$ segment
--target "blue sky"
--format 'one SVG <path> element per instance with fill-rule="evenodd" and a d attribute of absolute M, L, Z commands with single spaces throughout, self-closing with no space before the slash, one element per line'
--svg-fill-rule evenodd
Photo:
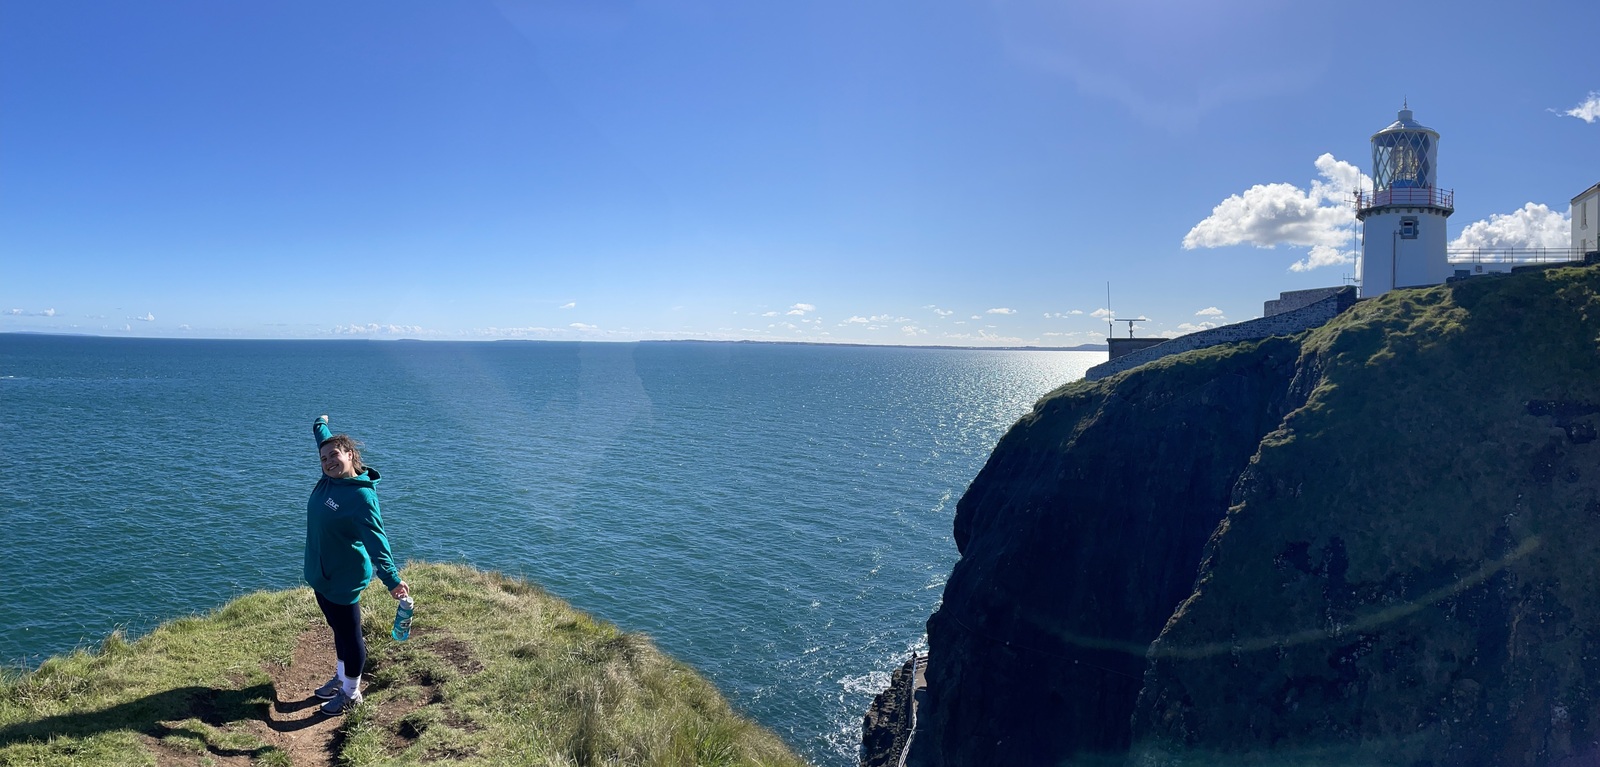
<path fill-rule="evenodd" d="M 1565 244 L 1570 199 L 1600 180 L 1600 73 L 1587 30 L 1600 29 L 1600 3 L 1370 5 L 1290 2 L 603 2 L 97 2 L 0 0 L 0 330 L 185 337 L 498 339 L 744 339 L 916 344 L 1063 346 L 1102 340 L 1109 282 L 1114 312 L 1150 317 L 1140 334 L 1171 334 L 1254 317 L 1277 292 L 1339 284 L 1354 273 L 1348 189 L 1370 166 L 1369 140 L 1407 99 L 1418 121 L 1441 132 L 1439 180 L 1457 195 L 1449 235 L 1505 244 Z"/>

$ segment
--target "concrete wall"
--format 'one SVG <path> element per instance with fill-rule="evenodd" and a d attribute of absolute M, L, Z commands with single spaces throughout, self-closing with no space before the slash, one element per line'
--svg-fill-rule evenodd
<path fill-rule="evenodd" d="M 1447 255 L 1446 211 L 1430 206 L 1414 207 L 1390 206 L 1367 215 L 1363 221 L 1362 253 L 1357 265 L 1361 298 L 1371 298 L 1393 289 L 1443 284 L 1454 272 Z M 1399 236 L 1403 219 L 1416 218 L 1416 238 L 1410 239 Z"/>
<path fill-rule="evenodd" d="M 1296 333 L 1321 326 L 1355 303 L 1356 291 L 1351 287 L 1337 288 L 1334 294 L 1301 308 L 1257 319 L 1206 330 L 1179 337 L 1090 368 L 1086 374 L 1086 380 L 1098 380 L 1166 356 L 1222 344 Z"/>
<path fill-rule="evenodd" d="M 1597 184 L 1571 200 L 1571 247 L 1583 253 L 1600 249 L 1600 184 Z"/>

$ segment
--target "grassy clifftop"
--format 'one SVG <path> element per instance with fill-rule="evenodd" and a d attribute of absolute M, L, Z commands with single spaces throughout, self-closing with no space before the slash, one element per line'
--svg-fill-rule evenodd
<path fill-rule="evenodd" d="M 113 634 L 98 651 L 51 658 L 34 672 L 0 682 L 0 765 L 253 765 L 450 763 L 552 765 L 803 765 L 776 736 L 737 715 L 715 689 L 692 669 L 663 655 L 645 638 L 595 620 L 522 580 L 452 565 L 422 564 L 403 571 L 419 600 L 418 626 L 409 642 L 393 642 L 386 631 L 393 602 L 374 586 L 364 601 L 369 652 L 364 705 L 345 718 L 320 717 L 308 693 L 332 673 L 331 639 L 308 589 L 258 593 L 239 598 L 209 615 L 172 621 L 133 643 Z"/>

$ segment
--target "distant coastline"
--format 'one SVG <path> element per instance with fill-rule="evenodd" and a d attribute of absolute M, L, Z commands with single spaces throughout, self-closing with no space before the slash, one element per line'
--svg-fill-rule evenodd
<path fill-rule="evenodd" d="M 160 336 L 126 336 L 36 331 L 0 331 L 0 336 L 15 335 L 159 341 L 247 341 L 295 342 L 379 342 L 446 343 L 526 343 L 559 344 L 591 343 L 604 344 L 723 344 L 885 348 L 943 350 L 1077 352 L 1105 352 L 1109 348 L 1104 344 L 1084 344 L 1067 347 L 1043 346 L 981 346 L 882 344 L 809 341 L 691 339 L 654 339 L 623 341 L 609 340 L 491 339 L 472 340 L 464 339 L 370 338 L 366 337 L 344 338 L 280 338 L 270 339 L 248 338 L 191 338 Z"/>
<path fill-rule="evenodd" d="M 1086 344 L 1069 347 L 1031 346 L 975 346 L 941 345 L 876 344 L 841 342 L 781 341 L 746 340 L 726 341 L 699 339 L 640 340 L 633 343 L 666 344 L 751 344 L 772 345 L 886 348 L 997 351 L 1109 351 L 1106 344 Z"/>

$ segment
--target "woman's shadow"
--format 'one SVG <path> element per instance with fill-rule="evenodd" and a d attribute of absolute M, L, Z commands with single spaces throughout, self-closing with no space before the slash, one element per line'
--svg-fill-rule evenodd
<path fill-rule="evenodd" d="M 193 686 L 170 689 L 98 710 L 56 715 L 0 727 L 0 747 L 31 741 L 47 742 L 54 737 L 87 737 L 106 732 L 132 730 L 159 739 L 177 735 L 200 740 L 215 755 L 260 757 L 273 746 L 263 746 L 252 749 L 232 749 L 215 746 L 206 732 L 180 724 L 186 720 L 197 719 L 210 727 L 221 728 L 240 722 L 257 719 L 278 733 L 300 730 L 326 720 L 315 714 L 303 718 L 281 721 L 269 715 L 273 710 L 282 715 L 303 710 L 322 702 L 310 697 L 296 701 L 280 701 L 272 683 L 263 683 L 240 689 L 223 689 Z"/>

